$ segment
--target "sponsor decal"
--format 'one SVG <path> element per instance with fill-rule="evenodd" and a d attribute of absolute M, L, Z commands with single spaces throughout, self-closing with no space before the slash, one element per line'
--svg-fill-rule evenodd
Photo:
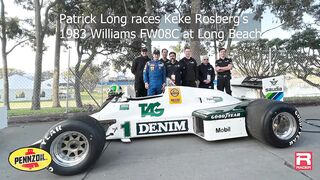
<path fill-rule="evenodd" d="M 129 110 L 129 104 L 123 104 L 121 105 L 120 106 L 120 110 Z"/>
<path fill-rule="evenodd" d="M 275 76 L 277 77 L 267 78 L 262 79 L 263 93 L 266 99 L 269 99 L 273 100 L 282 101 L 284 96 L 284 76 Z"/>
<path fill-rule="evenodd" d="M 282 92 L 269 92 L 271 93 L 267 93 L 265 96 L 266 99 L 274 100 L 281 101 L 283 99 L 284 93 Z"/>
<path fill-rule="evenodd" d="M 299 121 L 299 125 L 298 129 L 299 127 L 298 133 L 295 138 L 291 141 L 289 143 L 290 146 L 294 144 L 299 138 L 301 134 L 302 128 L 302 119 L 298 111 L 295 111 L 295 114 Z"/>
<path fill-rule="evenodd" d="M 228 112 L 224 113 L 211 115 L 211 119 L 213 120 L 224 119 L 234 118 L 243 117 L 244 115 L 244 113 L 238 112 Z"/>
<path fill-rule="evenodd" d="M 283 88 L 279 86 L 275 86 L 277 87 L 273 87 L 267 88 L 265 90 L 266 92 L 275 91 L 283 91 Z"/>
<path fill-rule="evenodd" d="M 169 103 L 172 104 L 181 104 L 182 102 L 181 93 L 180 88 L 169 88 Z"/>
<path fill-rule="evenodd" d="M 53 135 L 62 130 L 62 128 L 60 124 L 59 126 L 57 126 L 49 131 L 49 132 L 44 138 L 44 140 L 43 138 L 41 144 L 44 145 L 46 144 L 46 140 L 47 142 Z"/>
<path fill-rule="evenodd" d="M 231 132 L 231 127 L 227 126 L 229 127 L 217 128 L 216 129 L 216 133 L 220 133 Z"/>
<path fill-rule="evenodd" d="M 207 97 L 203 99 L 203 102 L 209 103 L 213 103 L 220 102 L 223 100 L 221 97 L 216 97 L 212 96 L 214 97 Z"/>
<path fill-rule="evenodd" d="M 269 82 L 273 85 L 277 85 L 278 80 L 277 80 L 274 78 Z"/>
<path fill-rule="evenodd" d="M 10 153 L 8 160 L 11 166 L 19 170 L 24 171 L 32 172 L 41 170 L 45 168 L 51 163 L 52 159 L 49 153 L 41 149 L 37 148 L 30 148 L 26 147 L 28 148 L 21 148 L 14 151 Z"/>
<path fill-rule="evenodd" d="M 167 121 L 151 122 L 137 123 L 136 125 L 137 131 L 137 135 L 155 134 L 168 133 L 179 132 L 183 132 L 188 131 L 188 125 L 187 120 L 174 120 L 170 121 Z"/>
<path fill-rule="evenodd" d="M 302 170 L 312 170 L 312 152 L 295 152 L 295 160 L 294 164 L 295 170 L 299 171 Z"/>
<path fill-rule="evenodd" d="M 162 108 L 158 108 L 161 104 L 158 102 L 154 103 L 152 103 L 146 104 L 148 103 L 140 104 L 139 105 L 140 109 L 141 107 L 141 117 L 145 117 L 149 115 L 149 116 L 153 117 L 157 117 L 161 116 L 164 112 L 164 109 Z"/>

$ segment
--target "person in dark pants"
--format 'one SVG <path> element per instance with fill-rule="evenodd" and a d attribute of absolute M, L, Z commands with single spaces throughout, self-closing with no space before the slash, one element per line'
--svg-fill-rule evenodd
<path fill-rule="evenodd" d="M 166 70 L 166 74 L 167 78 L 168 78 L 175 84 L 173 85 L 180 86 L 182 84 L 181 79 L 182 70 L 181 66 L 177 60 L 176 59 L 176 53 L 174 52 L 170 52 L 169 54 L 170 60 L 165 63 Z"/>
<path fill-rule="evenodd" d="M 149 57 L 147 55 L 148 51 L 147 48 L 142 48 L 141 51 L 141 56 L 137 58 L 134 60 L 131 68 L 131 72 L 135 75 L 135 82 L 134 86 L 136 95 L 136 97 L 142 97 L 147 96 L 147 90 L 145 87 L 145 85 L 143 79 L 143 72 L 145 65 L 148 61 L 150 61 Z"/>
<path fill-rule="evenodd" d="M 191 57 L 191 51 L 188 47 L 184 49 L 185 57 L 180 60 L 179 63 L 181 65 L 182 69 L 182 86 L 184 86 L 197 87 L 196 82 L 196 81 L 198 78 L 198 76 L 197 63 L 195 59 Z"/>
<path fill-rule="evenodd" d="M 165 66 L 163 62 L 159 60 L 160 52 L 159 50 L 154 50 L 153 55 L 153 59 L 150 61 L 146 63 L 143 73 L 143 77 L 145 85 L 145 88 L 149 91 L 147 92 L 148 96 L 160 94 L 164 91 L 166 78 L 166 73 Z"/>
<path fill-rule="evenodd" d="M 232 95 L 230 81 L 231 77 L 232 61 L 230 58 L 227 58 L 225 57 L 226 53 L 226 49 L 224 48 L 220 48 L 219 51 L 219 57 L 220 57 L 217 61 L 216 59 L 215 68 L 217 72 L 217 89 L 221 91 L 223 91 L 225 90 L 227 94 Z"/>
<path fill-rule="evenodd" d="M 168 50 L 164 48 L 164 49 L 161 50 L 162 59 L 161 57 L 160 62 L 161 60 L 164 64 L 170 60 L 167 58 L 168 54 Z"/>
<path fill-rule="evenodd" d="M 198 66 L 199 80 L 200 81 L 199 86 L 201 88 L 207 88 L 214 89 L 213 82 L 215 78 L 215 72 L 213 66 L 209 63 L 209 59 L 208 56 L 204 56 L 202 61 L 201 65 Z"/>

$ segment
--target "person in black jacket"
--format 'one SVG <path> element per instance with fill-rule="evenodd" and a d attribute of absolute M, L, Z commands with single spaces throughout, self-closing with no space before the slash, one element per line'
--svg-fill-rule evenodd
<path fill-rule="evenodd" d="M 185 86 L 196 87 L 196 81 L 198 78 L 197 63 L 195 59 L 191 57 L 191 53 L 190 48 L 186 47 L 184 51 L 185 55 L 185 57 L 180 60 L 179 63 L 181 65 L 182 69 L 182 85 Z"/>
<path fill-rule="evenodd" d="M 161 61 L 165 64 L 166 63 L 170 60 L 168 58 L 167 60 L 168 50 L 164 48 L 164 49 L 161 50 L 162 59 L 161 57 L 160 61 Z"/>
<path fill-rule="evenodd" d="M 143 79 L 143 72 L 145 65 L 150 59 L 147 55 L 148 51 L 147 48 L 142 48 L 141 51 L 141 56 L 137 57 L 133 62 L 131 69 L 131 71 L 135 76 L 135 82 L 134 86 L 136 95 L 136 97 L 142 97 L 147 96 L 147 90 L 145 87 L 145 85 Z"/>
<path fill-rule="evenodd" d="M 232 60 L 229 58 L 225 57 L 226 53 L 226 49 L 224 48 L 220 48 L 219 51 L 219 57 L 220 57 L 217 61 L 216 59 L 215 68 L 217 72 L 217 89 L 221 91 L 223 91 L 225 90 L 227 94 L 231 95 L 232 94 L 230 82 L 231 78 L 231 70 L 233 66 L 232 65 Z"/>
<path fill-rule="evenodd" d="M 213 66 L 209 63 L 209 59 L 208 56 L 204 56 L 202 61 L 201 65 L 198 66 L 199 80 L 200 81 L 199 86 L 201 88 L 207 88 L 214 89 L 213 82 L 215 78 L 215 72 Z"/>
<path fill-rule="evenodd" d="M 175 52 L 171 52 L 169 53 L 170 61 L 165 62 L 166 70 L 166 74 L 167 78 L 168 78 L 175 84 L 173 85 L 180 86 L 181 84 L 181 77 L 182 69 L 180 64 L 179 63 L 176 59 L 176 54 Z"/>

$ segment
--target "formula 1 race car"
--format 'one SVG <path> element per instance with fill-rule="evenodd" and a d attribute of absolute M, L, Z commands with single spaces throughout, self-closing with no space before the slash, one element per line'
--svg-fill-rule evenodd
<path fill-rule="evenodd" d="M 72 175 L 80 173 L 84 171 L 97 160 L 103 150 L 106 140 L 116 139 L 120 139 L 125 142 L 129 142 L 131 138 L 136 138 L 156 136 L 186 134 L 194 134 L 205 140 L 210 141 L 242 137 L 250 135 L 262 142 L 272 146 L 282 148 L 291 146 L 297 141 L 301 133 L 302 125 L 302 120 L 296 108 L 291 105 L 281 102 L 264 99 L 252 100 L 240 100 L 220 91 L 207 89 L 173 86 L 166 88 L 163 94 L 159 95 L 138 98 L 126 97 L 123 93 L 115 94 L 106 101 L 100 111 L 89 116 L 74 117 L 54 125 L 45 135 L 41 140 L 31 146 L 38 147 L 50 153 L 52 157 L 52 161 L 47 169 L 51 172 L 60 175 Z"/>

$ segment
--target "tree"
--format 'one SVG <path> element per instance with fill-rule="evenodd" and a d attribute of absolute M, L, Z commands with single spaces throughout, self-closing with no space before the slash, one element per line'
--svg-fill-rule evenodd
<path fill-rule="evenodd" d="M 146 15 L 149 16 L 153 16 L 154 14 L 152 8 L 152 1 L 150 0 L 145 0 Z M 146 40 L 146 46 L 149 51 L 152 52 L 151 45 L 151 38 L 147 37 Z M 151 29 L 151 26 L 148 24 L 146 25 L 147 29 Z"/>
<path fill-rule="evenodd" d="M 10 110 L 9 97 L 9 83 L 8 79 L 9 73 L 8 75 L 7 58 L 8 54 L 12 52 L 15 48 L 29 40 L 30 39 L 23 39 L 23 31 L 19 25 L 19 21 L 18 18 L 6 18 L 5 7 L 4 0 L 0 0 L 1 6 L 1 12 L 0 16 L 1 30 L 1 34 L 0 36 L 2 48 L 1 47 L 2 61 L 3 67 L 2 71 L 3 85 L 4 93 L 3 91 L 4 106 L 9 110 Z M 8 39 L 19 39 L 7 52 L 7 43 Z"/>
<path fill-rule="evenodd" d="M 285 42 L 280 42 L 276 40 L 269 41 L 266 39 L 260 39 L 255 41 L 251 40 L 244 41 L 238 42 L 236 46 L 233 46 L 230 55 L 233 59 L 235 67 L 239 70 L 241 74 L 245 76 L 258 77 L 263 78 L 263 77 L 280 75 L 288 70 L 289 64 L 286 60 L 284 55 L 280 53 L 272 53 L 271 59 L 271 63 L 270 65 L 269 48 L 277 49 L 276 48 L 283 45 L 280 44 Z"/>
<path fill-rule="evenodd" d="M 290 69 L 296 76 L 304 81 L 310 85 L 316 87 L 320 90 L 320 84 L 318 80 L 316 80 L 320 78 L 320 32 L 316 29 L 307 28 L 307 29 L 301 32 L 295 33 L 288 41 L 287 48 L 286 46 L 287 52 L 286 50 L 288 60 L 290 63 Z"/>
<path fill-rule="evenodd" d="M 140 50 L 141 44 L 145 44 L 145 38 L 139 37 L 132 39 L 117 39 L 95 38 L 90 35 L 85 38 L 78 38 L 74 39 L 78 56 L 76 66 L 75 64 L 74 72 L 76 76 L 74 86 L 76 103 L 77 107 L 82 107 L 82 104 L 80 92 L 80 81 L 86 70 L 94 60 L 97 55 L 101 55 L 106 56 L 112 54 L 119 55 L 127 53 L 131 49 Z M 123 1 L 114 0 L 102 1 L 94 0 L 96 1 L 76 2 L 76 1 L 72 4 L 73 1 L 67 6 L 68 10 L 65 11 L 74 15 L 87 15 L 91 14 L 98 17 L 102 14 L 106 16 L 111 14 L 114 16 L 126 14 L 129 19 L 131 14 L 138 15 L 146 15 L 145 0 Z M 109 28 L 120 31 L 121 30 L 127 30 L 139 32 L 140 29 L 145 28 L 145 25 L 138 26 L 135 24 L 128 23 L 126 27 L 122 27 L 120 23 L 108 24 L 101 24 L 98 18 L 96 23 L 90 25 L 90 29 L 105 29 Z M 77 29 L 87 28 L 88 25 L 84 23 L 71 24 L 72 28 Z M 154 15 L 158 15 L 163 11 L 156 8 L 153 8 Z M 128 67 L 128 64 L 134 58 L 128 59 L 127 58 L 125 67 Z M 158 7 L 160 6 L 157 1 L 153 3 L 153 7 Z"/>
<path fill-rule="evenodd" d="M 86 88 L 89 92 L 93 92 L 93 91 L 95 88 L 100 79 L 101 75 L 101 71 L 102 69 L 97 65 L 91 65 L 89 68 L 88 67 L 82 77 L 83 83 Z"/>
<path fill-rule="evenodd" d="M 44 71 L 43 73 L 42 71 L 41 78 L 42 78 L 41 81 L 45 81 L 50 79 L 53 78 L 53 72 L 51 71 Z"/>
<path fill-rule="evenodd" d="M 41 83 L 42 65 L 42 61 L 43 51 L 45 50 L 44 41 L 44 36 L 50 34 L 49 23 L 49 15 L 51 10 L 57 3 L 61 1 L 62 0 L 49 0 L 45 1 L 41 0 L 15 0 L 16 3 L 21 5 L 24 8 L 28 10 L 33 10 L 34 12 L 34 20 L 35 34 L 34 32 L 35 40 L 34 45 L 36 53 L 35 56 L 35 68 L 34 77 L 33 92 L 31 109 L 34 110 L 39 110 L 40 108 L 40 97 Z M 41 13 L 44 8 L 44 18 Z"/>
<path fill-rule="evenodd" d="M 34 110 L 39 110 L 40 108 L 40 98 L 41 82 L 42 62 L 44 43 L 43 43 L 45 35 L 47 34 L 49 21 L 48 17 L 50 9 L 56 5 L 58 0 L 49 3 L 49 5 L 45 8 L 44 23 L 42 23 L 41 18 L 41 11 L 43 7 L 43 1 L 38 0 L 34 0 L 34 4 L 35 22 L 35 34 L 36 44 L 35 42 L 36 47 L 35 64 L 34 83 L 33 88 L 32 105 L 31 109 Z"/>
<path fill-rule="evenodd" d="M 171 49 L 173 49 L 173 51 L 177 54 L 176 57 L 179 58 L 181 53 L 183 52 L 183 48 L 181 44 L 181 41 L 179 41 L 178 44 L 170 46 Z"/>
<path fill-rule="evenodd" d="M 7 68 L 7 76 L 9 77 L 13 75 L 18 75 L 22 76 L 26 73 L 23 71 L 18 69 L 12 68 Z M 0 79 L 4 78 L 3 73 L 3 72 L 5 68 L 0 68 Z"/>
<path fill-rule="evenodd" d="M 190 46 L 192 55 L 192 57 L 196 59 L 197 63 L 199 64 L 201 63 L 200 56 L 199 51 L 200 53 L 200 42 L 198 36 L 198 34 L 199 24 L 195 22 L 195 15 L 199 13 L 200 13 L 201 0 L 195 0 L 191 1 L 191 15 L 192 19 L 193 19 L 191 24 L 191 28 L 194 33 L 194 38 L 192 39 L 191 40 Z"/>
<path fill-rule="evenodd" d="M 256 7 L 252 0 L 236 0 L 220 1 L 216 0 L 208 1 L 195 1 L 184 0 L 180 1 L 181 5 L 177 6 L 180 13 L 184 15 L 194 15 L 194 13 L 200 13 L 206 16 L 226 16 L 228 17 L 241 16 L 245 11 L 250 9 L 254 10 Z M 220 39 L 213 37 L 213 39 L 209 39 L 207 42 L 213 43 L 214 52 L 217 59 L 218 56 L 218 48 L 226 46 L 227 49 L 230 49 L 233 39 L 229 37 L 229 29 L 237 29 L 236 24 L 232 21 L 231 21 L 227 23 L 216 23 L 202 24 L 198 23 L 197 25 L 191 23 L 191 27 L 185 24 L 180 24 L 180 27 L 182 27 L 182 30 L 191 29 L 195 32 L 195 37 L 199 36 L 198 35 L 198 29 L 220 32 L 224 32 L 224 37 Z M 194 46 L 196 52 L 200 52 L 199 50 L 200 44 L 197 39 L 191 40 L 191 45 L 194 43 L 198 44 Z M 211 45 L 206 43 L 205 43 L 205 46 Z M 198 6 L 200 2 L 200 7 Z"/>
<path fill-rule="evenodd" d="M 275 16 L 279 18 L 282 23 L 282 27 L 285 29 L 299 29 L 304 28 L 306 24 L 303 20 L 304 14 L 308 14 L 314 17 L 319 22 L 320 3 L 315 1 L 316 0 L 296 0 L 292 1 L 276 0 L 271 1 L 269 0 L 263 0 L 258 6 L 256 13 L 256 18 L 262 18 L 262 15 L 264 11 L 268 8 L 270 8 L 272 13 L 276 15 Z"/>
<path fill-rule="evenodd" d="M 54 65 L 53 79 L 52 94 L 52 98 L 53 102 L 52 107 L 61 107 L 59 97 L 59 92 L 60 66 L 60 59 L 61 41 L 61 28 L 60 15 L 62 12 L 63 8 L 63 4 L 60 2 L 59 1 L 56 7 L 54 13 L 56 25 L 55 38 L 55 46 Z"/>

